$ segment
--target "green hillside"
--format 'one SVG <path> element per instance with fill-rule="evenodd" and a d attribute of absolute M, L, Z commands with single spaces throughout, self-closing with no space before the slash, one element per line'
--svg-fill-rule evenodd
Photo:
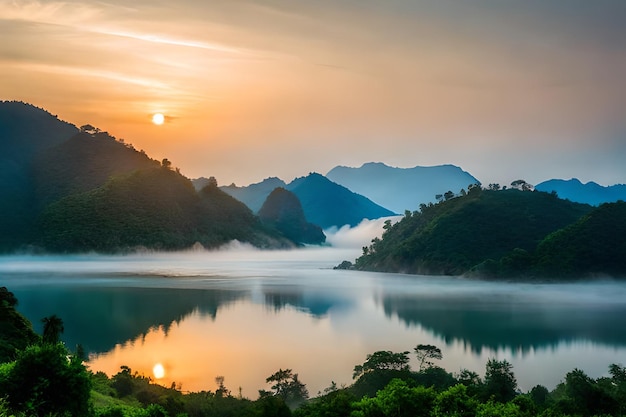
<path fill-rule="evenodd" d="M 32 175 L 32 163 L 34 158 L 43 153 L 47 148 L 60 144 L 79 131 L 75 126 L 60 120 L 55 116 L 44 110 L 28 104 L 16 101 L 0 101 L 0 197 L 0 245 L 0 251 L 10 250 L 18 246 L 31 237 L 33 232 L 32 227 L 33 221 L 37 214 L 37 203 L 34 193 L 34 187 Z"/>
<path fill-rule="evenodd" d="M 592 211 L 571 225 L 549 235 L 540 243 L 535 254 L 533 268 L 535 275 L 570 277 L 585 275 L 599 275 L 626 276 L 626 202 L 621 201 L 613 203 L 605 203 Z"/>
<path fill-rule="evenodd" d="M 269 246 L 273 244 L 288 245 L 280 239 L 277 233 L 263 227 L 247 207 L 214 187 L 208 186 L 199 193 L 195 191 L 190 181 L 178 173 L 166 167 L 159 167 L 135 171 L 130 174 L 114 177 L 103 186 L 90 191 L 70 195 L 50 205 L 43 213 L 40 224 L 41 246 L 47 250 L 58 252 L 83 252 L 88 251 L 113 252 L 127 250 L 139 247 L 168 250 L 188 248 L 197 242 L 206 247 L 215 247 L 235 239 L 252 243 L 258 246 Z"/>
<path fill-rule="evenodd" d="M 302 206 L 297 196 L 291 192 L 281 187 L 278 187 L 272 191 L 259 211 L 259 218 L 265 223 L 270 225 L 283 233 L 285 237 L 296 242 L 306 244 L 319 244 L 324 243 L 326 238 L 320 226 L 310 223 L 306 220 Z"/>
<path fill-rule="evenodd" d="M 33 172 L 36 196 L 41 205 L 45 204 L 76 192 L 81 192 L 93 189 L 102 185 L 112 176 L 131 172 L 135 170 L 159 166 L 159 162 L 150 158 L 144 153 L 137 151 L 131 146 L 119 141 L 114 137 L 105 132 L 89 132 L 83 130 L 62 143 L 50 148 L 35 159 L 33 165 Z"/>
<path fill-rule="evenodd" d="M 369 247 L 365 247 L 363 255 L 356 260 L 355 268 L 364 270 L 430 274 L 444 274 L 455 275 L 467 273 L 489 260 L 494 263 L 506 256 L 527 254 L 533 251 L 547 235 L 573 223 L 591 210 L 590 206 L 559 199 L 553 194 L 512 189 L 499 191 L 484 190 L 476 186 L 463 195 L 456 197 L 450 196 L 439 204 L 421 205 L 420 211 L 405 213 L 405 217 L 396 224 L 386 223 L 382 239 L 375 239 Z"/>

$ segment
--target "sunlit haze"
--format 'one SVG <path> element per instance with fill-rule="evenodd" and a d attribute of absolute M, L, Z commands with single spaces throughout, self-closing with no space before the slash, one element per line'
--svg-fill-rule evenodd
<path fill-rule="evenodd" d="M 287 181 L 314 171 L 324 174 L 336 165 L 358 166 L 374 160 L 401 167 L 449 163 L 461 166 L 484 183 L 499 182 L 505 184 L 520 177 L 533 184 L 551 178 L 578 178 L 607 185 L 626 182 L 626 81 L 625 2 L 621 0 L 475 1 L 420 0 L 416 1 L 318 1 L 312 2 L 237 0 L 206 2 L 194 0 L 168 2 L 0 0 L 0 99 L 25 101 L 44 108 L 75 125 L 92 124 L 145 151 L 155 159 L 167 158 L 188 177 L 215 176 L 220 184 L 246 185 L 274 175 Z M 163 125 L 152 119 L 157 113 L 166 115 Z"/>

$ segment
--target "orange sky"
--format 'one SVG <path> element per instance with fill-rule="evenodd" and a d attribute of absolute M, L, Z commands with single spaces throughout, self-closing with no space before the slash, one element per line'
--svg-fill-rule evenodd
<path fill-rule="evenodd" d="M 215 176 L 220 184 L 246 185 L 274 175 L 287 181 L 314 171 L 324 174 L 336 165 L 358 166 L 374 160 L 401 167 L 450 163 L 459 165 L 482 181 L 507 183 L 521 177 L 534 184 L 550 178 L 578 178 L 607 184 L 626 183 L 626 80 L 626 38 L 622 24 L 626 19 L 626 1 L 539 0 L 502 2 L 494 0 L 336 1 L 241 0 L 164 2 L 0 0 L 0 99 L 27 101 L 77 125 L 91 123 L 159 159 L 167 157 L 189 177 Z M 160 111 L 167 116 L 164 126 L 152 125 L 151 115 Z"/>

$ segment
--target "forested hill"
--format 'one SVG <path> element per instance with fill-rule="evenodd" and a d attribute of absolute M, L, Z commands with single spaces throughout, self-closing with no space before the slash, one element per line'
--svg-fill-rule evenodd
<path fill-rule="evenodd" d="M 320 227 L 307 221 L 301 203 L 297 196 L 291 192 L 281 187 L 278 187 L 272 191 L 259 211 L 258 215 L 262 222 L 271 225 L 281 232 L 290 239 L 296 242 L 306 244 L 320 244 L 325 242 L 326 237 Z"/>
<path fill-rule="evenodd" d="M 174 168 L 169 160 L 157 161 L 122 140 L 88 124 L 78 128 L 37 107 L 25 103 L 0 101 L 0 191 L 0 252 L 30 249 L 59 252 L 74 252 L 95 251 L 116 252 L 142 247 L 157 249 L 183 249 L 199 243 L 206 247 L 215 247 L 235 239 L 263 247 L 290 247 L 296 245 L 276 230 L 262 223 L 246 206 L 220 190 L 214 182 L 196 192 L 189 180 Z"/>
<path fill-rule="evenodd" d="M 437 204 L 421 205 L 420 211 L 406 213 L 402 220 L 394 224 L 387 222 L 381 239 L 374 239 L 369 247 L 363 247 L 364 254 L 356 260 L 355 269 L 391 272 L 456 275 L 467 274 L 493 278 L 516 277 L 545 279 L 554 278 L 574 278 L 600 274 L 626 277 L 626 203 L 619 202 L 597 208 L 560 199 L 554 194 L 533 191 L 507 190 L 484 190 L 475 185 L 464 195 L 450 198 Z"/>
<path fill-rule="evenodd" d="M 33 177 L 36 195 L 41 204 L 47 203 L 76 192 L 83 192 L 101 186 L 112 176 L 127 173 L 139 169 L 153 168 L 160 166 L 159 162 L 148 157 L 144 152 L 136 151 L 131 145 L 123 143 L 107 133 L 91 130 L 87 132 L 84 127 L 81 132 L 58 145 L 51 147 L 36 157 L 33 164 Z"/>
<path fill-rule="evenodd" d="M 55 116 L 44 110 L 25 103 L 14 101 L 0 101 L 0 196 L 0 214 L 0 250 L 5 250 L 13 248 L 24 242 L 26 236 L 30 235 L 34 217 L 36 205 L 32 172 L 34 158 L 49 148 L 59 144 L 78 132 L 78 128 L 71 124 L 60 120 Z"/>

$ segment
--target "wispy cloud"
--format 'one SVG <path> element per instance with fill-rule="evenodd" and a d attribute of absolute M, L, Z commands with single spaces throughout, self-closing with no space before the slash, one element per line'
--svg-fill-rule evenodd
<path fill-rule="evenodd" d="M 243 54 L 242 50 L 222 45 L 193 40 L 178 39 L 170 38 L 157 34 L 125 32 L 108 29 L 97 29 L 93 32 L 109 35 L 122 37 L 154 43 L 179 46 L 202 49 L 212 51 L 236 54 Z"/>
<path fill-rule="evenodd" d="M 102 7 L 98 7 L 91 4 L 76 2 L 55 1 L 17 0 L 0 0 L 0 18 L 4 20 L 17 20 L 33 22 L 72 26 L 79 26 L 84 25 L 88 22 L 102 17 L 104 11 Z"/>

